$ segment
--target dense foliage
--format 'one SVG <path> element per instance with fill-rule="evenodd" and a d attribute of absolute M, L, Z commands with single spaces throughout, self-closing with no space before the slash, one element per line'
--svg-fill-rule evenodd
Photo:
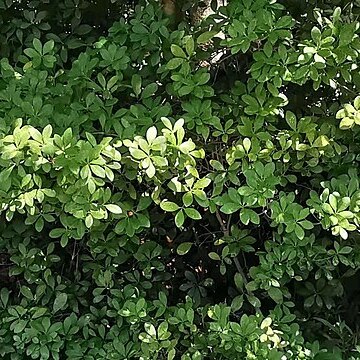
<path fill-rule="evenodd" d="M 6 360 L 35 359 L 109 360 L 114 359 L 196 359 L 321 360 L 360 359 L 359 326 L 360 282 L 360 191 L 358 166 L 360 158 L 360 79 L 358 68 L 360 54 L 359 1 L 233 0 L 224 6 L 212 1 L 213 13 L 195 25 L 187 20 L 192 7 L 184 1 L 185 20 L 178 25 L 168 18 L 156 1 L 136 4 L 126 1 L 24 1 L 0 0 L 0 344 L 0 357 Z"/>

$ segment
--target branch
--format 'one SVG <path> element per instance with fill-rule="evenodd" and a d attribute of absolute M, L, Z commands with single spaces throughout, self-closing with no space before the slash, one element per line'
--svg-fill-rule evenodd
<path fill-rule="evenodd" d="M 216 217 L 220 225 L 223 232 L 224 236 L 229 236 L 230 232 L 231 218 L 231 214 L 229 217 L 227 224 L 226 224 L 222 218 L 220 213 L 218 209 L 216 208 L 215 214 L 216 212 Z M 237 271 L 239 272 L 243 279 L 243 280 L 245 287 L 248 283 L 246 276 L 237 257 L 235 257 L 233 258 Z M 252 295 L 252 293 L 250 292 L 248 293 Z"/>

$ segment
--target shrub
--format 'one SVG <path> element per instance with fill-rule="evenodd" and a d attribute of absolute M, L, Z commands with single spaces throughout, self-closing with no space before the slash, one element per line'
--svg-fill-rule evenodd
<path fill-rule="evenodd" d="M 40 6 L 39 1 L 14 9 L 11 1 L 0 1 L 0 7 L 23 13 L 21 23 L 19 43 L 8 41 L 0 65 L 0 250 L 0 355 L 5 359 L 169 359 L 193 360 L 210 359 L 316 359 L 360 359 L 357 309 L 359 301 L 358 270 L 360 263 L 359 231 L 360 195 L 358 170 L 360 110 L 358 63 L 360 47 L 357 2 L 349 2 L 340 10 L 341 1 L 294 1 L 234 0 L 218 8 L 198 25 L 181 22 L 175 30 L 157 2 L 140 3 L 131 11 L 119 13 L 108 33 L 80 20 L 62 35 L 58 22 L 60 14 L 65 23 L 85 5 L 94 11 L 95 4 L 60 2 L 54 13 L 29 12 L 25 6 Z M 76 34 L 84 37 L 80 53 L 69 45 Z M 52 25 L 39 25 L 47 16 Z M 74 50 L 64 59 L 66 49 Z"/>

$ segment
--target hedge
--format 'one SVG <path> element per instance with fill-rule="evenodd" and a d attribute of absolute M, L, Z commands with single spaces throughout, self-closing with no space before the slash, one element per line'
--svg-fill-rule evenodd
<path fill-rule="evenodd" d="M 52 2 L 0 0 L 0 218 L 0 355 L 3 359 L 168 360 L 236 359 L 279 360 L 311 359 L 318 360 L 360 359 L 359 327 L 360 207 L 359 170 L 360 80 L 358 68 L 360 52 L 359 5 L 357 1 L 238 0 L 213 2 L 211 14 L 195 24 L 190 20 L 194 6 L 204 5 L 184 1 L 180 23 L 167 15 L 157 1 L 140 1 L 137 5 L 127 1 L 88 2 L 80 0 Z"/>

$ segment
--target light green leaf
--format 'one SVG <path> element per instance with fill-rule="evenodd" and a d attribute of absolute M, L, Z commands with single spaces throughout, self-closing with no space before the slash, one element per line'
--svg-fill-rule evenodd
<path fill-rule="evenodd" d="M 185 211 L 181 210 L 179 211 L 178 211 L 175 217 L 175 224 L 179 229 L 183 224 L 185 219 L 184 212 Z"/>
<path fill-rule="evenodd" d="M 196 220 L 200 220 L 202 218 L 200 213 L 195 209 L 191 208 L 185 208 L 184 210 L 187 216 L 192 219 Z"/>
<path fill-rule="evenodd" d="M 172 70 L 173 70 L 179 67 L 184 61 L 184 59 L 180 58 L 174 58 L 170 60 L 169 61 L 166 66 L 167 69 Z"/>
<path fill-rule="evenodd" d="M 225 214 L 231 214 L 238 211 L 241 207 L 241 204 L 237 204 L 228 202 L 229 203 L 224 204 L 219 210 Z"/>
<path fill-rule="evenodd" d="M 285 117 L 286 121 L 291 129 L 295 131 L 296 131 L 297 122 L 295 114 L 290 111 L 287 111 Z"/>
<path fill-rule="evenodd" d="M 210 160 L 210 165 L 217 171 L 224 171 L 224 168 L 222 164 L 220 164 L 222 163 L 216 160 Z"/>
<path fill-rule="evenodd" d="M 88 214 L 85 219 L 85 224 L 87 228 L 91 228 L 91 227 L 93 224 L 93 218 L 91 214 Z"/>
<path fill-rule="evenodd" d="M 149 335 L 154 338 L 156 338 L 156 329 L 153 324 L 149 323 L 145 323 L 145 330 L 147 333 Z"/>
<path fill-rule="evenodd" d="M 192 56 L 194 52 L 194 46 L 195 48 L 194 40 L 192 36 L 188 36 L 185 44 L 186 54 L 187 52 L 188 56 Z"/>
<path fill-rule="evenodd" d="M 176 350 L 173 348 L 170 350 L 169 351 L 167 355 L 167 360 L 172 360 L 174 359 L 176 354 Z"/>
<path fill-rule="evenodd" d="M 339 125 L 341 130 L 345 130 L 349 129 L 353 126 L 355 121 L 353 120 L 355 119 L 348 117 L 344 117 L 346 118 L 343 118 Z"/>
<path fill-rule="evenodd" d="M 325 135 L 321 135 L 314 141 L 313 146 L 314 147 L 324 147 L 328 145 L 329 145 L 330 142 L 329 141 L 328 137 Z"/>
<path fill-rule="evenodd" d="M 149 143 L 153 142 L 155 139 L 157 135 L 157 130 L 155 126 L 153 126 L 149 128 L 146 133 L 146 138 Z"/>
<path fill-rule="evenodd" d="M 188 253 L 191 248 L 193 244 L 194 243 L 188 242 L 183 242 L 185 243 L 181 243 L 177 248 L 177 253 L 180 255 L 184 255 Z"/>
<path fill-rule="evenodd" d="M 164 211 L 171 212 L 179 210 L 180 208 L 176 203 L 168 201 L 164 201 L 160 203 L 160 206 Z"/>
<path fill-rule="evenodd" d="M 246 152 L 250 152 L 249 151 L 251 147 L 251 140 L 248 138 L 244 138 L 243 142 L 243 146 Z"/>
<path fill-rule="evenodd" d="M 153 178 L 155 176 L 156 170 L 153 163 L 151 162 L 150 162 L 148 167 L 147 168 L 145 172 L 146 172 L 146 174 L 149 178 Z"/>
<path fill-rule="evenodd" d="M 221 260 L 220 256 L 216 253 L 214 252 L 210 252 L 208 255 L 212 260 L 219 261 Z"/>
<path fill-rule="evenodd" d="M 354 100 L 354 106 L 356 110 L 360 110 L 360 96 L 357 96 Z"/>
<path fill-rule="evenodd" d="M 106 204 L 105 207 L 108 211 L 114 214 L 122 214 L 122 211 L 121 207 L 115 204 Z"/>
<path fill-rule="evenodd" d="M 191 192 L 188 192 L 184 193 L 184 194 L 182 198 L 183 204 L 187 207 L 192 205 L 193 201 L 193 196 Z"/>
<path fill-rule="evenodd" d="M 146 158 L 148 155 L 143 151 L 139 149 L 135 148 L 130 148 L 129 150 L 132 157 L 134 157 L 134 159 L 139 160 Z"/>
<path fill-rule="evenodd" d="M 315 26 L 314 26 L 311 31 L 311 36 L 313 41 L 317 44 L 319 44 L 319 43 L 321 39 L 321 32 L 319 28 Z"/>
<path fill-rule="evenodd" d="M 173 55 L 179 58 L 186 58 L 186 55 L 185 52 L 180 48 L 181 47 L 175 44 L 172 44 L 171 47 L 171 51 Z"/>
<path fill-rule="evenodd" d="M 91 170 L 94 175 L 99 177 L 101 178 L 105 178 L 106 175 L 105 170 L 104 168 L 98 165 L 90 165 Z"/>

